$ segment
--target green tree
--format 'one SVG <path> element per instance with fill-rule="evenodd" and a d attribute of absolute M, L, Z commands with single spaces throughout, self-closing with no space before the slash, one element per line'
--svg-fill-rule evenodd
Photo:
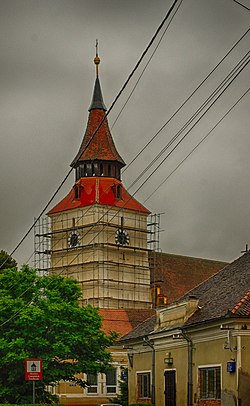
<path fill-rule="evenodd" d="M 32 382 L 24 380 L 24 359 L 29 358 L 41 358 L 43 365 L 43 381 L 36 381 L 36 401 L 49 403 L 55 400 L 46 389 L 48 385 L 54 385 L 60 380 L 72 381 L 83 387 L 86 383 L 79 374 L 83 372 L 91 374 L 107 371 L 110 367 L 111 355 L 107 349 L 114 341 L 117 335 L 106 336 L 101 329 L 101 319 L 96 308 L 89 306 L 82 307 L 78 304 L 81 293 L 78 283 L 74 280 L 56 276 L 48 276 L 42 277 L 37 275 L 36 271 L 25 266 L 19 271 L 13 268 L 7 270 L 0 275 L 0 403 L 32 403 Z"/>
<path fill-rule="evenodd" d="M 2 250 L 0 252 L 0 272 L 1 272 L 6 269 L 13 268 L 17 268 L 17 263 L 14 258 L 11 257 L 6 251 Z"/>

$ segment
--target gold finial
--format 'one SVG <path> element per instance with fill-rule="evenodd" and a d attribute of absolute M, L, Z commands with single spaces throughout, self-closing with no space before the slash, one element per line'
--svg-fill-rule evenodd
<path fill-rule="evenodd" d="M 96 55 L 94 59 L 94 62 L 96 66 L 96 76 L 98 77 L 99 72 L 98 70 L 98 66 L 100 63 L 100 59 L 98 55 L 98 39 L 96 39 L 96 47 L 95 45 L 96 49 Z"/>

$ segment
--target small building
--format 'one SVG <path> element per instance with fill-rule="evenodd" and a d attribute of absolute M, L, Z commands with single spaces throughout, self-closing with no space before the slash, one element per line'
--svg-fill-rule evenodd
<path fill-rule="evenodd" d="M 142 323 L 120 340 L 120 344 L 127 348 L 129 361 L 129 403 L 152 403 L 158 406 L 189 406 L 193 405 L 206 406 L 248 406 L 250 397 L 250 251 L 245 254 L 168 306 L 157 310 L 157 314 Z"/>

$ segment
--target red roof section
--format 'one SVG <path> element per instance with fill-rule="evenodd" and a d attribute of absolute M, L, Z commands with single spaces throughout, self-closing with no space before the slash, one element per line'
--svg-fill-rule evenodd
<path fill-rule="evenodd" d="M 103 319 L 102 326 L 103 331 L 108 334 L 112 331 L 117 332 L 121 336 L 128 333 L 135 327 L 142 322 L 155 314 L 155 310 L 151 309 L 99 309 L 99 313 Z"/>
<path fill-rule="evenodd" d="M 240 301 L 231 311 L 231 312 L 237 315 L 248 316 L 250 316 L 250 289 L 243 298 L 242 297 Z"/>
<path fill-rule="evenodd" d="M 88 177 L 79 179 L 66 197 L 47 213 L 50 215 L 64 211 L 87 206 L 98 203 L 103 205 L 107 205 L 136 211 L 147 214 L 151 212 L 141 204 L 128 193 L 123 187 L 122 183 L 116 179 L 112 178 L 92 177 Z M 116 198 L 116 189 L 119 184 L 121 187 L 121 198 Z M 79 198 L 75 199 L 75 187 L 78 187 L 79 193 Z"/>
<path fill-rule="evenodd" d="M 102 109 L 94 109 L 90 111 L 87 126 L 83 140 L 78 153 L 72 164 L 72 165 L 79 161 L 98 160 L 119 161 L 124 167 L 125 163 L 117 151 L 112 137 L 110 131 L 107 119 L 106 118 L 97 132 L 94 136 L 92 140 L 91 139 L 96 130 L 103 119 L 105 115 L 105 111 Z"/>
<path fill-rule="evenodd" d="M 149 257 L 151 272 L 151 282 L 153 286 L 159 286 L 161 289 L 161 294 L 165 295 L 167 299 L 167 304 L 170 304 L 201 283 L 224 268 L 227 263 L 220 261 L 210 260 L 201 258 L 197 258 L 165 253 L 156 252 L 156 253 L 149 253 Z"/>

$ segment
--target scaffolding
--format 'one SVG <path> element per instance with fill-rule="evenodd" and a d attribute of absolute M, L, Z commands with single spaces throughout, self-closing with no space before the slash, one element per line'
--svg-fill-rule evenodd
<path fill-rule="evenodd" d="M 160 214 L 147 216 L 148 215 L 124 209 L 118 212 L 115 208 L 108 208 L 97 204 L 66 212 L 58 213 L 50 217 L 42 218 L 36 223 L 34 240 L 35 250 L 34 265 L 41 275 L 55 274 L 76 279 L 80 284 L 83 296 L 82 304 L 88 303 L 101 308 L 151 308 L 150 281 L 150 273 L 148 251 L 159 251 Z M 120 243 L 117 234 L 123 233 L 123 238 Z"/>
<path fill-rule="evenodd" d="M 162 281 L 157 278 L 156 276 L 159 258 L 159 252 L 161 252 L 160 245 L 160 239 L 161 225 L 160 227 L 161 220 L 161 216 L 165 213 L 160 213 L 156 214 L 151 214 L 148 219 L 148 244 L 149 252 L 148 256 L 150 272 L 150 282 L 152 301 L 153 307 L 157 307 L 161 304 L 165 304 L 166 300 L 165 296 L 162 294 L 161 289 Z"/>

